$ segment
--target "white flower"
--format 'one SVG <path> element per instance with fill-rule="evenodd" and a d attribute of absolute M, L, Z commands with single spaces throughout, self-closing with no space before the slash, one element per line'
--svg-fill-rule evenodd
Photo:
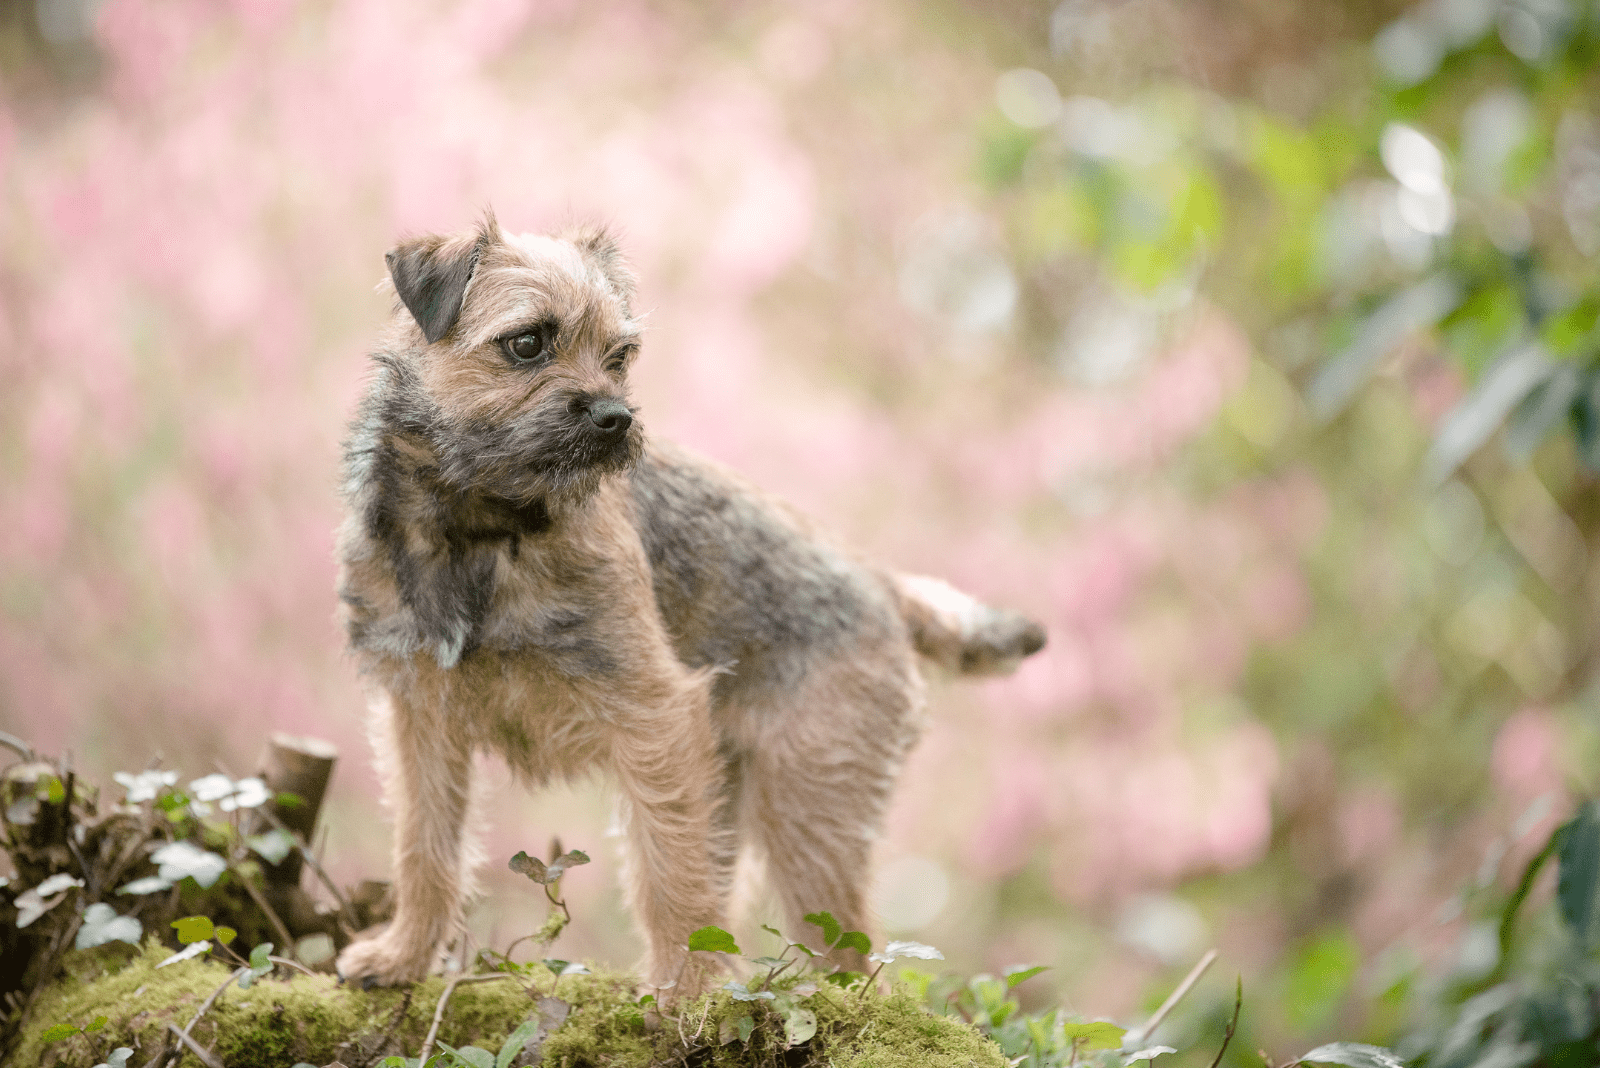
<path fill-rule="evenodd" d="M 176 784 L 179 774 L 175 771 L 149 770 L 135 775 L 123 772 L 117 772 L 113 774 L 114 781 L 123 786 L 127 792 L 126 803 L 134 804 L 153 799 L 165 788 Z"/>
<path fill-rule="evenodd" d="M 263 780 L 257 777 L 252 777 L 240 780 L 234 785 L 236 791 L 233 795 L 222 800 L 219 807 L 224 811 L 232 811 L 239 808 L 254 808 L 266 803 L 272 797 Z"/>
<path fill-rule="evenodd" d="M 236 788 L 235 783 L 226 774 L 215 773 L 193 781 L 189 785 L 191 796 L 197 800 L 204 802 L 217 801 L 233 793 Z"/>

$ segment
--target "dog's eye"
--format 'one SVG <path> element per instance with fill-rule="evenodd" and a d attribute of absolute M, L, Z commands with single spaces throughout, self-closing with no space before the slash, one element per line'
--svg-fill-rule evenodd
<path fill-rule="evenodd" d="M 512 337 L 503 342 L 505 350 L 513 361 L 524 364 L 533 362 L 539 359 L 545 348 L 545 339 L 542 331 L 533 331 Z"/>
<path fill-rule="evenodd" d="M 637 350 L 636 346 L 629 345 L 610 355 L 605 362 L 605 368 L 608 373 L 615 374 L 622 374 L 626 369 L 629 359 Z"/>

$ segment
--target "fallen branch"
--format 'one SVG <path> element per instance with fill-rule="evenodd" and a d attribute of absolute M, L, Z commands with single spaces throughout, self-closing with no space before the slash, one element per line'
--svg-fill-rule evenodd
<path fill-rule="evenodd" d="M 225 1068 L 201 1047 L 186 1033 L 180 1030 L 173 1024 L 169 1022 L 166 1026 L 173 1035 L 209 1068 Z"/>
<path fill-rule="evenodd" d="M 448 982 L 441 994 L 428 1032 L 419 1054 L 419 1063 L 426 1064 L 433 1048 L 446 1006 L 456 987 L 467 983 L 482 982 L 515 977 L 512 973 L 494 973 L 485 975 L 467 976 L 457 975 Z"/>
<path fill-rule="evenodd" d="M 244 967 L 235 970 L 205 999 L 187 1025 L 180 1031 L 169 1022 L 168 1027 L 176 1034 L 181 1041 L 213 1068 L 221 1068 L 190 1039 L 192 1029 L 226 988 L 251 969 Z M 144 1068 L 151 1068 L 159 1062 L 170 1059 L 170 1053 L 164 1050 L 149 1062 Z"/>

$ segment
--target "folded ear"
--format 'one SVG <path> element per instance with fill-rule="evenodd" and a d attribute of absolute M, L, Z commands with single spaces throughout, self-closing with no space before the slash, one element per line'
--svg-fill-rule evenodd
<path fill-rule="evenodd" d="M 405 241 L 386 254 L 385 259 L 397 293 L 422 330 L 426 341 L 432 344 L 448 333 L 458 320 L 467 286 L 484 248 L 501 237 L 491 214 L 475 233 L 446 236 L 430 235 Z"/>
<path fill-rule="evenodd" d="M 600 269 L 626 307 L 634 292 L 635 278 L 620 250 L 617 240 L 609 230 L 600 225 L 588 225 L 577 228 L 565 235 L 585 256 Z"/>

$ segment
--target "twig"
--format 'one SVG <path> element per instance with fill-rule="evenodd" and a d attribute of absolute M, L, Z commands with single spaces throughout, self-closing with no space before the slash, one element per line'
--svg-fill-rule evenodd
<path fill-rule="evenodd" d="M 302 964 L 291 959 L 270 955 L 266 958 L 271 962 L 275 964 L 295 969 L 308 976 L 312 977 L 316 977 L 317 973 L 308 968 Z"/>
<path fill-rule="evenodd" d="M 258 889 L 254 887 L 250 879 L 235 870 L 240 882 L 257 907 L 265 914 L 280 937 L 286 950 L 294 950 L 295 940 L 285 924 Z"/>
<path fill-rule="evenodd" d="M 383 1056 L 400 1024 L 408 1011 L 415 991 L 415 985 L 407 987 L 402 1000 L 386 1032 L 371 1054 L 366 1056 L 361 1064 L 356 1068 L 368 1068 L 378 1057 Z"/>
<path fill-rule="evenodd" d="M 223 1068 L 223 1066 L 201 1047 L 186 1033 L 180 1030 L 173 1024 L 169 1022 L 166 1026 L 175 1036 L 185 1046 L 209 1068 Z"/>
<path fill-rule="evenodd" d="M 1242 977 L 1236 983 L 1236 1001 L 1232 1016 L 1226 1028 L 1222 1044 L 1210 1068 L 1218 1068 L 1236 1030 L 1242 1005 Z"/>
<path fill-rule="evenodd" d="M 37 754 L 28 743 L 19 738 L 6 732 L 0 731 L 0 746 L 10 749 L 27 762 L 33 762 L 37 760 Z"/>
<path fill-rule="evenodd" d="M 1217 959 L 1218 952 L 1214 947 L 1206 953 L 1143 1026 L 1127 1038 L 1124 1048 L 1138 1049 L 1152 1035 L 1171 1011 Z"/>
<path fill-rule="evenodd" d="M 459 974 L 451 978 L 445 987 L 437 1004 L 431 1025 L 419 1054 L 419 1063 L 425 1064 L 432 1051 L 446 1006 L 457 985 L 516 977 L 510 973 L 493 973 L 484 975 L 464 976 Z"/>
<path fill-rule="evenodd" d="M 352 932 L 358 929 L 358 921 L 351 905 L 320 863 L 305 844 L 302 837 L 284 825 L 268 807 L 264 805 L 254 810 L 277 829 L 288 835 L 320 880 L 335 898 Z"/>
<path fill-rule="evenodd" d="M 183 1043 L 199 1054 L 206 1063 L 216 1068 L 221 1068 L 189 1039 L 190 1032 L 224 990 L 242 975 L 250 970 L 247 966 L 234 970 L 205 1000 L 181 1032 L 173 1025 L 169 1024 L 169 1028 L 175 1032 Z"/>

